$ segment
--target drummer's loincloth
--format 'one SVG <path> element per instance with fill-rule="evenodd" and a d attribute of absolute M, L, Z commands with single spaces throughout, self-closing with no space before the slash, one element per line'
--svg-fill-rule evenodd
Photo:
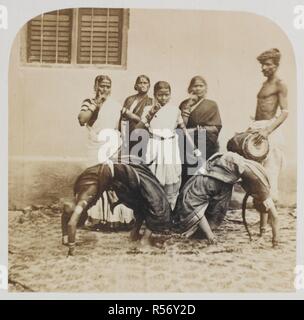
<path fill-rule="evenodd" d="M 284 136 L 280 127 L 276 129 L 268 136 L 268 138 L 270 145 L 270 149 L 276 148 L 283 149 L 284 145 Z M 250 125 L 249 129 L 263 129 L 268 127 L 273 124 L 276 119 L 277 118 L 273 118 L 269 120 L 256 120 Z"/>
<path fill-rule="evenodd" d="M 278 180 L 281 169 L 284 167 L 284 155 L 283 151 L 284 143 L 284 137 L 281 128 L 277 128 L 268 136 L 269 146 L 269 152 L 266 158 L 262 164 L 265 169 L 269 179 L 271 187 L 271 193 L 274 200 L 278 200 Z M 277 118 L 273 118 L 269 120 L 260 120 L 254 121 L 251 125 L 249 129 L 263 129 L 269 127 Z"/>

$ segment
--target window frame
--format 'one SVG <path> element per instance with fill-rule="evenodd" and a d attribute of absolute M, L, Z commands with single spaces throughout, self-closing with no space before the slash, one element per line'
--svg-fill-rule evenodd
<path fill-rule="evenodd" d="M 78 34 L 78 26 L 79 8 L 68 8 L 73 10 L 72 15 L 72 24 L 71 47 L 71 63 L 51 63 L 29 62 L 27 60 L 27 51 L 28 23 L 30 20 L 23 26 L 20 32 L 20 57 L 21 67 L 46 68 L 62 68 L 95 69 L 99 69 L 127 70 L 127 61 L 128 39 L 129 21 L 130 9 L 119 8 L 123 10 L 122 17 L 122 28 L 121 51 L 121 65 L 113 64 L 83 64 L 77 63 Z M 56 9 L 55 11 L 60 9 Z"/>
<path fill-rule="evenodd" d="M 27 23 L 27 39 L 30 39 L 27 42 L 27 62 L 30 63 L 38 63 L 43 64 L 47 63 L 52 64 L 58 64 L 56 61 L 60 57 L 59 44 L 59 37 L 60 11 L 66 11 L 61 14 L 69 17 L 69 21 L 68 30 L 63 32 L 67 33 L 68 39 L 64 44 L 68 51 L 68 62 L 60 62 L 63 64 L 69 64 L 71 60 L 72 42 L 71 44 L 72 37 L 73 9 L 65 9 L 63 10 L 57 10 L 46 13 L 38 16 L 38 21 L 34 22 L 33 21 L 36 17 Z M 37 36 L 35 33 L 38 26 L 40 29 L 39 39 L 40 38 L 39 44 L 33 42 L 37 42 Z M 41 29 L 44 28 L 45 23 L 48 30 L 44 30 L 46 31 L 45 38 L 41 36 Z M 38 58 L 39 61 L 28 61 L 31 58 Z M 40 60 L 50 59 L 50 58 L 55 60 L 47 62 Z M 29 54 L 34 51 L 36 51 L 33 57 Z M 40 46 L 40 50 L 38 51 L 34 47 Z M 44 50 L 44 43 L 47 48 Z M 53 35 L 54 31 L 57 34 Z M 63 28 L 67 28 L 64 25 Z M 51 46 L 52 50 L 49 49 Z M 38 53 L 39 51 L 39 57 L 38 57 Z"/>

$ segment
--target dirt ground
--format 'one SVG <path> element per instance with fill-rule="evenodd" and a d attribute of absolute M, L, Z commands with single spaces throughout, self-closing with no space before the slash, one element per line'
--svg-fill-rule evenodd
<path fill-rule="evenodd" d="M 294 291 L 293 283 L 294 277 L 293 271 L 296 263 L 296 219 L 295 208 L 279 208 L 280 226 L 280 244 L 278 249 L 271 248 L 271 229 L 268 229 L 265 239 L 261 240 L 258 236 L 258 214 L 250 209 L 246 214 L 254 240 L 250 242 L 241 220 L 241 210 L 230 210 L 222 226 L 216 233 L 219 240 L 218 245 L 208 246 L 205 240 L 185 239 L 176 235 L 166 237 L 164 249 L 149 249 L 129 241 L 127 232 L 107 233 L 78 230 L 78 243 L 76 256 L 67 258 L 67 248 L 61 245 L 60 216 L 59 206 L 54 205 L 50 207 L 41 207 L 26 211 L 9 211 L 9 292 L 31 291 L 40 292 L 283 292 Z"/>

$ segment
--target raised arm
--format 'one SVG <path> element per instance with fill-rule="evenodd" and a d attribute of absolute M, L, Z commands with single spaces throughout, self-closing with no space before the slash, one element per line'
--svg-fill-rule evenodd
<path fill-rule="evenodd" d="M 132 120 L 137 123 L 142 119 L 134 113 L 129 110 L 125 108 L 123 108 L 122 111 L 122 116 L 128 120 Z"/>
<path fill-rule="evenodd" d="M 81 107 L 80 112 L 78 116 L 78 120 L 80 125 L 83 126 L 88 123 L 88 122 L 91 118 L 94 112 L 97 110 L 98 106 L 90 100 L 88 99 L 84 101 Z"/>

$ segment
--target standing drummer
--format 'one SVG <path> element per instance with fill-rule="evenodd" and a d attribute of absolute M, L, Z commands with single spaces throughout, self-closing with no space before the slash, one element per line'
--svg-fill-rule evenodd
<path fill-rule="evenodd" d="M 260 62 L 263 75 L 267 78 L 257 95 L 257 104 L 255 116 L 255 120 L 248 130 L 258 131 L 257 143 L 261 142 L 263 139 L 268 138 L 270 146 L 269 154 L 262 164 L 264 167 L 268 176 L 271 188 L 271 195 L 273 200 L 278 200 L 278 179 L 283 160 L 282 143 L 283 138 L 282 134 L 278 128 L 286 119 L 288 115 L 287 91 L 287 87 L 281 79 L 277 75 L 277 70 L 279 66 L 281 55 L 280 50 L 273 48 L 262 53 L 256 58 Z"/>

